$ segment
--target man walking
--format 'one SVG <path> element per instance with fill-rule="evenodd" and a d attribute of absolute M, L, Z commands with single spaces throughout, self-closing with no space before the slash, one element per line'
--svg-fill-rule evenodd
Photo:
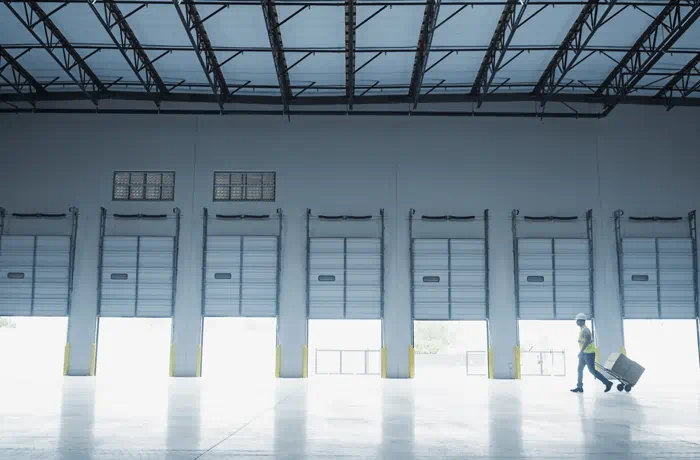
<path fill-rule="evenodd" d="M 576 324 L 580 327 L 580 331 L 578 341 L 580 349 L 578 367 L 578 377 L 577 388 L 570 390 L 575 393 L 583 393 L 583 369 L 587 366 L 592 375 L 599 380 L 605 385 L 605 392 L 609 392 L 613 384 L 595 368 L 595 346 L 593 342 L 593 338 L 590 330 L 586 325 L 586 315 L 583 313 L 578 313 L 575 318 Z"/>

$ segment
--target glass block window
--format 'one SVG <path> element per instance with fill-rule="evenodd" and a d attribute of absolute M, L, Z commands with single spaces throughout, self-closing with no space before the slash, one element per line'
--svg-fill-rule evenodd
<path fill-rule="evenodd" d="M 214 201 L 275 201 L 276 197 L 276 172 L 214 172 L 214 190 L 213 197 Z"/>
<path fill-rule="evenodd" d="M 114 173 L 113 190 L 113 201 L 174 201 L 174 196 L 175 176 L 175 172 L 144 172 L 118 171 Z"/>

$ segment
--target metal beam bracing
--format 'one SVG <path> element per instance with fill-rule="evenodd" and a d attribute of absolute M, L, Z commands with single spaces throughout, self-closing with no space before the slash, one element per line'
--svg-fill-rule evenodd
<path fill-rule="evenodd" d="M 415 55 L 418 50 L 414 47 L 356 47 L 356 54 L 374 54 L 378 52 L 386 54 L 397 54 L 406 53 Z M 285 53 L 341 54 L 345 54 L 345 46 L 339 47 L 285 47 Z M 508 48 L 509 52 L 548 53 L 554 53 L 560 49 L 560 45 L 513 45 Z M 270 47 L 212 46 L 212 50 L 217 53 L 238 53 L 236 52 L 266 54 L 270 53 Z M 440 47 L 433 47 L 432 52 L 444 52 L 482 54 L 489 50 L 489 46 L 442 46 Z M 155 45 L 142 43 L 141 47 L 146 51 L 177 52 L 192 53 L 191 45 L 186 46 L 174 45 Z M 71 46 L 77 50 L 110 50 L 119 51 L 118 47 L 113 44 L 99 43 L 75 43 Z M 598 53 L 625 54 L 629 51 L 629 47 L 613 46 L 590 46 L 585 50 Z M 666 51 L 675 55 L 684 55 L 693 56 L 700 51 L 700 46 L 688 48 L 684 47 L 672 48 Z M 14 50 L 43 49 L 42 45 L 8 43 L 1 45 L 7 50 Z M 57 44 L 55 49 L 61 49 L 61 45 Z M 132 49 L 128 45 L 125 49 Z M 441 5 L 445 5 L 444 0 Z"/>
<path fill-rule="evenodd" d="M 653 67 L 684 33 L 700 16 L 700 1 L 694 0 L 670 0 L 669 4 L 663 9 L 644 32 L 626 55 L 622 59 L 597 90 L 596 94 L 600 95 L 604 94 L 616 96 L 611 103 L 604 106 L 603 114 L 608 115 L 620 101 L 634 90 L 635 86 Z"/>
<path fill-rule="evenodd" d="M 36 1 L 27 1 L 23 3 L 23 15 L 12 5 L 10 0 L 2 0 L 6 6 L 36 40 L 44 48 L 60 67 L 92 102 L 97 106 L 97 99 L 90 96 L 90 86 L 93 91 L 98 90 L 105 93 L 107 89 L 86 62 L 87 57 L 82 57 L 70 43 Z M 34 30 L 37 25 L 42 25 L 44 39 Z M 78 66 L 78 78 L 70 71 Z M 60 49 L 61 55 L 56 54 Z M 93 51 L 88 57 L 95 53 Z"/>
<path fill-rule="evenodd" d="M 591 0 L 584 7 L 562 42 L 559 49 L 555 54 L 540 78 L 534 90 L 535 94 L 542 95 L 542 107 L 546 102 L 546 98 L 557 90 L 560 84 L 569 71 L 589 56 L 579 61 L 579 58 L 595 33 L 615 15 L 608 18 L 618 0 Z M 617 14 L 623 10 L 620 8 Z"/>
<path fill-rule="evenodd" d="M 674 107 L 674 99 L 677 98 L 683 99 L 695 92 L 700 90 L 700 53 L 698 53 L 682 70 L 669 80 L 665 86 L 657 93 L 655 97 L 662 98 L 667 101 L 666 106 L 668 110 Z M 693 84 L 691 78 L 699 79 Z"/>
<path fill-rule="evenodd" d="M 474 82 L 471 94 L 480 96 L 477 107 L 481 107 L 484 97 L 488 94 L 489 88 L 494 79 L 496 74 L 502 67 L 501 65 L 510 44 L 523 18 L 526 9 L 530 0 L 509 0 L 505 6 L 500 17 L 493 35 Z"/>
<path fill-rule="evenodd" d="M 44 96 L 25 93 L 0 93 L 0 101 L 11 102 L 60 102 L 77 101 L 84 97 L 81 92 L 69 92 L 51 91 Z M 557 103 L 598 105 L 611 103 L 615 100 L 615 96 L 578 92 L 562 92 L 551 96 L 550 103 Z M 422 94 L 420 102 L 433 104 L 450 103 L 477 102 L 480 96 L 455 92 Z M 383 94 L 377 91 L 376 95 L 356 96 L 354 100 L 356 105 L 389 104 L 410 104 L 409 94 Z M 172 92 L 162 100 L 169 102 L 213 104 L 217 102 L 215 96 L 209 92 L 199 93 Z M 152 96 L 142 91 L 111 91 L 107 93 L 95 93 L 91 95 L 100 100 L 141 101 L 152 102 Z M 526 92 L 497 92 L 490 96 L 489 100 L 495 103 L 540 102 L 540 97 L 529 91 L 530 86 Z M 347 100 L 344 94 L 337 96 L 309 96 L 295 100 L 295 105 L 304 106 L 346 106 Z M 281 96 L 251 95 L 230 96 L 229 102 L 233 103 L 255 105 L 281 105 Z M 632 94 L 618 102 L 627 105 L 654 106 L 664 106 L 669 101 L 651 96 L 641 96 Z M 688 107 L 700 107 L 700 98 L 676 98 L 671 101 L 674 105 Z M 372 85 L 367 89 L 375 89 L 379 86 Z M 240 86 L 251 87 L 244 84 Z M 448 85 L 440 85 L 441 88 Z"/>
<path fill-rule="evenodd" d="M 364 0 L 359 2 L 360 6 L 421 7 L 425 6 L 425 0 Z M 504 6 L 509 0 L 447 0 L 442 2 L 442 6 L 458 6 L 485 7 Z M 277 0 L 276 5 L 281 6 L 299 6 L 303 4 L 309 4 L 313 6 L 344 6 L 348 0 Z M 197 0 L 197 4 L 201 6 L 259 6 L 259 0 Z M 530 6 L 569 6 L 586 5 L 589 0 L 533 0 Z M 660 0 L 626 0 L 617 3 L 621 6 L 656 7 L 664 7 L 669 2 Z M 171 6 L 171 0 L 116 0 L 117 4 L 130 5 L 150 5 Z M 70 3 L 84 4 L 86 0 L 42 0 L 41 3 L 51 4 L 56 3 Z M 11 0 L 15 3 L 26 3 L 32 0 Z"/>
<path fill-rule="evenodd" d="M 127 22 L 126 18 L 114 0 L 103 0 L 103 16 L 96 5 L 89 1 L 87 3 L 105 30 L 119 50 L 146 92 L 152 94 L 154 88 L 162 95 L 167 95 L 169 92 L 164 82 L 156 70 L 148 56 L 141 46 L 135 34 Z M 111 31 L 115 27 L 119 27 L 119 38 Z M 160 107 L 159 95 L 154 95 L 154 102 Z M 130 50 L 125 49 L 126 45 L 130 46 Z"/>
<path fill-rule="evenodd" d="M 600 119 L 601 115 L 597 113 L 583 113 L 579 114 L 559 112 L 546 113 L 534 112 L 501 112 L 479 111 L 409 111 L 369 110 L 365 111 L 329 110 L 299 110 L 290 112 L 290 116 L 351 116 L 370 117 L 405 116 L 442 118 L 446 117 L 510 118 L 522 118 L 583 119 Z M 279 111 L 263 110 L 256 109 L 252 110 L 235 110 L 227 109 L 223 110 L 199 109 L 143 109 L 134 108 L 130 109 L 109 109 L 101 110 L 100 113 L 107 114 L 173 115 L 227 115 L 250 116 L 279 116 Z M 19 114 L 39 113 L 44 114 L 91 114 L 95 111 L 77 108 L 39 108 L 35 109 L 11 108 L 9 109 L 0 109 L 0 114 L 10 113 Z"/>
<path fill-rule="evenodd" d="M 356 35 L 355 31 L 356 27 L 356 4 L 355 0 L 348 0 L 345 9 L 345 48 L 346 70 L 346 96 L 348 100 L 348 109 L 352 111 L 353 105 L 353 101 L 355 90 L 355 81 Z"/>
<path fill-rule="evenodd" d="M 205 91 L 210 88 L 207 82 L 180 81 L 168 85 L 171 92 L 176 88 L 182 88 L 178 95 L 167 98 L 201 99 L 201 91 Z M 51 89 L 53 94 L 65 99 L 74 99 L 77 85 L 71 82 L 57 78 L 38 81 L 45 89 Z M 405 92 L 407 101 L 410 88 L 408 82 L 399 84 L 388 83 L 383 85 L 380 81 L 375 81 L 371 84 L 365 83 L 355 85 L 356 92 L 369 89 L 379 91 Z M 503 92 L 497 90 L 503 88 L 518 92 L 530 92 L 534 83 L 522 82 L 513 82 L 507 79 L 493 88 L 489 93 L 498 95 Z M 142 89 L 141 83 L 135 80 L 126 80 L 121 77 L 104 83 L 108 89 L 115 87 L 114 91 L 123 91 L 130 92 L 137 88 Z M 469 93 L 472 87 L 471 83 L 450 83 L 440 82 L 440 88 L 455 93 L 461 92 L 462 100 L 475 100 Z M 277 83 L 271 84 L 253 84 L 249 82 L 230 85 L 231 95 L 235 94 L 243 86 L 251 90 L 279 90 Z M 345 92 L 346 88 L 344 84 L 317 84 L 314 88 L 318 96 L 325 97 L 327 92 Z M 596 89 L 581 81 L 577 83 L 568 83 L 559 87 L 556 94 L 566 89 L 586 90 L 594 94 Z M 664 73 L 656 84 L 646 84 L 643 88 L 651 92 L 661 91 L 664 86 L 660 81 L 666 81 L 676 75 L 675 73 Z M 295 84 L 290 87 L 292 91 L 304 88 L 306 83 Z M 0 82 L 0 89 L 12 87 L 4 82 Z M 213 93 L 209 92 L 212 97 L 204 96 L 208 100 L 216 102 Z M 105 94 L 100 97 L 105 100 L 110 98 L 109 94 Z M 423 90 L 432 86 L 423 84 Z M 361 97 L 363 93 L 359 94 L 354 97 Z M 421 102 L 423 99 L 424 92 L 421 96 Z M 146 99 L 148 94 L 144 93 Z M 189 93 L 185 92 L 189 88 Z"/>
<path fill-rule="evenodd" d="M 417 107 L 420 96 L 423 81 L 428 61 L 433 36 L 439 12 L 440 4 L 440 0 L 428 0 L 425 7 L 423 19 L 419 35 L 416 54 L 415 56 L 410 86 L 409 95 L 414 109 Z"/>
<path fill-rule="evenodd" d="M 223 109 L 229 93 L 228 86 L 225 79 L 210 41 L 197 8 L 192 0 L 172 0 L 172 3 L 175 7 L 202 68 L 213 93 L 221 110 Z M 184 4 L 184 13 L 182 7 Z"/>
<path fill-rule="evenodd" d="M 262 8 L 276 72 L 278 79 L 282 105 L 284 114 L 289 114 L 289 102 L 292 98 L 291 87 L 286 61 L 276 6 L 274 0 L 261 0 Z"/>
<path fill-rule="evenodd" d="M 15 92 L 22 94 L 25 87 L 29 89 L 30 94 L 34 93 L 43 94 L 47 93 L 46 89 L 19 63 L 19 59 L 20 55 L 14 57 L 0 46 L 0 77 L 10 85 Z M 12 70 L 12 76 L 10 79 L 1 73 L 9 66 Z"/>

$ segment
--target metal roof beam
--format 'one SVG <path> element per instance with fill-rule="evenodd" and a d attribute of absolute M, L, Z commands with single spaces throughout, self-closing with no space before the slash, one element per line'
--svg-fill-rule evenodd
<path fill-rule="evenodd" d="M 227 84 L 208 36 L 197 8 L 192 0 L 172 0 L 172 3 L 175 7 L 202 68 L 212 91 L 221 110 L 223 110 L 229 92 Z"/>
<path fill-rule="evenodd" d="M 640 37 L 634 45 L 596 91 L 598 95 L 613 95 L 612 101 L 604 106 L 603 115 L 609 114 L 620 101 L 626 97 L 634 89 L 637 84 L 700 16 L 700 2 L 696 0 L 670 0 L 669 4 L 665 7 Z"/>
<path fill-rule="evenodd" d="M 52 91 L 43 96 L 37 96 L 33 99 L 31 94 L 0 93 L 0 101 L 13 102 L 47 101 L 54 102 L 80 101 L 84 95 L 80 92 L 62 92 Z M 589 93 L 560 93 L 552 96 L 550 102 L 554 103 L 583 104 L 607 104 L 614 100 L 616 96 L 600 95 Z M 421 100 L 422 104 L 467 103 L 478 101 L 478 95 L 451 92 L 423 94 Z M 355 105 L 383 104 L 410 104 L 410 99 L 407 94 L 383 94 L 379 93 L 375 95 L 355 96 Z M 488 100 L 493 103 L 539 102 L 539 96 L 531 93 L 528 88 L 525 92 L 496 92 Z M 169 102 L 190 103 L 217 103 L 214 94 L 198 92 L 193 93 L 171 92 L 164 100 Z M 95 93 L 94 97 L 107 100 L 138 101 L 152 102 L 151 95 L 140 91 L 112 91 L 108 93 Z M 298 99 L 295 105 L 304 106 L 345 106 L 347 100 L 343 94 L 339 96 L 310 96 Z M 281 101 L 280 96 L 243 95 L 237 96 L 232 95 L 229 102 L 243 104 L 279 105 Z M 664 106 L 668 103 L 661 97 L 629 95 L 618 103 L 621 104 L 651 106 Z M 677 106 L 700 107 L 700 98 L 685 97 L 685 98 L 675 97 L 672 102 Z M 369 89 L 377 88 L 373 84 Z M 247 87 L 247 83 L 240 86 Z"/>
<path fill-rule="evenodd" d="M 501 64 L 513 38 L 523 19 L 524 15 L 530 0 L 509 0 L 503 10 L 474 82 L 472 91 L 472 95 L 480 95 L 476 106 L 480 107 L 484 99 L 488 92 L 497 72 L 502 68 Z"/>
<path fill-rule="evenodd" d="M 367 0 L 361 2 L 361 6 L 421 7 L 425 6 L 425 0 Z M 505 6 L 509 0 L 444 0 L 442 6 L 459 6 L 484 7 Z M 343 7 L 346 3 L 342 0 L 277 0 L 276 5 L 281 6 L 299 6 L 303 4 L 309 4 L 313 6 Z M 260 5 L 260 0 L 197 0 L 197 4 L 201 6 L 256 6 Z M 533 0 L 529 4 L 543 6 L 585 6 L 589 0 Z M 621 6 L 656 7 L 664 7 L 669 2 L 658 0 L 623 0 L 617 3 Z M 116 0 L 119 5 L 171 5 L 171 0 Z M 86 0 L 42 0 L 41 3 L 51 4 L 56 3 L 73 3 L 84 4 Z M 11 0 L 15 3 L 26 3 L 32 0 Z"/>
<path fill-rule="evenodd" d="M 290 113 L 290 115 L 301 116 L 346 116 L 350 115 L 364 117 L 410 116 L 425 117 L 481 117 L 490 118 L 540 118 L 598 119 L 602 116 L 598 113 L 581 113 L 559 112 L 553 113 L 523 112 L 492 112 L 486 111 L 482 112 L 468 111 L 392 111 L 386 110 L 378 111 L 374 110 L 351 112 L 343 110 L 303 110 Z M 101 113 L 128 115 L 138 114 L 143 115 L 214 115 L 278 116 L 278 111 L 242 109 L 218 111 L 207 109 L 164 109 L 166 110 L 134 108 L 130 109 L 106 109 Z M 17 114 L 26 113 L 59 114 L 91 114 L 91 111 L 77 108 L 56 108 L 24 109 L 13 106 L 9 109 L 0 109 L 0 114 L 9 113 Z"/>
<path fill-rule="evenodd" d="M 36 1 L 27 1 L 23 3 L 23 14 L 17 11 L 10 0 L 2 0 L 7 7 L 26 29 L 49 54 L 59 66 L 79 87 L 83 93 L 87 97 L 97 106 L 97 98 L 92 97 L 88 87 L 103 92 L 108 90 L 85 61 L 43 10 Z M 42 25 L 45 39 L 44 39 L 34 30 L 37 25 Z M 77 65 L 79 72 L 77 79 L 70 70 Z M 56 53 L 60 48 L 61 56 Z"/>
<path fill-rule="evenodd" d="M 261 0 L 261 4 L 275 67 L 278 79 L 283 109 L 283 113 L 289 114 L 289 103 L 293 96 L 290 87 L 291 86 L 284 51 L 278 16 L 274 0 Z"/>
<path fill-rule="evenodd" d="M 5 81 L 18 93 L 24 93 L 24 88 L 29 88 L 30 93 L 34 92 L 44 96 L 48 92 L 19 62 L 19 58 L 26 53 L 26 51 L 15 57 L 9 54 L 5 49 L 0 46 L 0 77 Z M 12 68 L 12 75 L 11 79 L 1 73 L 8 67 Z"/>
<path fill-rule="evenodd" d="M 368 83 L 356 84 L 356 91 L 363 91 L 371 86 L 374 89 L 381 91 L 405 92 L 407 96 L 410 89 L 409 82 L 401 83 L 380 85 L 381 82 L 374 81 L 371 85 Z M 664 84 L 659 84 L 675 77 L 678 72 L 654 72 L 646 75 L 657 77 L 656 80 L 635 88 L 635 92 L 641 89 L 657 92 L 663 90 Z M 509 77 L 497 85 L 492 86 L 490 94 L 501 88 L 520 91 L 530 91 L 534 83 L 526 82 L 513 82 Z M 75 91 L 76 84 L 67 80 L 59 81 L 59 76 L 51 80 L 40 80 L 39 84 L 45 88 L 51 87 L 58 91 L 60 87 L 62 92 Z M 198 92 L 203 89 L 210 88 L 207 82 L 181 81 L 167 85 L 172 92 L 172 85 L 189 89 L 193 92 Z M 566 89 L 586 89 L 595 94 L 597 89 L 582 81 L 575 82 L 571 79 L 565 84 L 560 85 L 554 94 L 558 94 Z M 455 92 L 459 89 L 465 97 L 471 90 L 473 84 L 464 82 L 445 83 L 441 84 L 441 88 Z M 105 82 L 107 88 L 117 85 L 123 88 L 142 88 L 142 84 L 134 79 L 123 81 L 123 77 L 119 77 L 119 79 Z M 347 90 L 344 83 L 336 84 L 318 84 L 314 86 L 315 92 L 331 91 L 335 93 Z M 254 90 L 279 90 L 278 83 L 272 84 L 247 84 L 248 88 Z M 293 92 L 305 87 L 308 83 L 294 84 L 290 88 Z M 239 88 L 240 84 L 230 84 L 229 89 Z M 0 83 L 0 89 L 9 87 L 4 83 Z M 108 95 L 102 98 L 107 99 Z M 533 99 L 537 96 L 533 94 Z"/>
<path fill-rule="evenodd" d="M 417 49 L 415 57 L 410 85 L 409 96 L 413 105 L 413 110 L 417 108 L 423 81 L 426 71 L 432 40 L 436 26 L 440 5 L 440 0 L 427 0 L 417 45 Z"/>
<path fill-rule="evenodd" d="M 555 54 L 542 75 L 534 89 L 534 93 L 542 96 L 542 108 L 546 103 L 547 97 L 555 92 L 567 73 L 579 63 L 578 59 L 596 32 L 608 21 L 608 18 L 618 0 L 591 0 L 584 7 L 562 42 L 559 49 Z"/>
<path fill-rule="evenodd" d="M 686 66 L 672 78 L 667 83 L 656 95 L 657 98 L 662 98 L 667 101 L 666 106 L 668 110 L 672 109 L 675 105 L 673 101 L 677 98 L 684 99 L 694 92 L 700 90 L 700 58 L 699 52 Z M 699 78 L 697 82 L 691 86 L 691 77 Z"/>
<path fill-rule="evenodd" d="M 352 111 L 353 105 L 353 100 L 355 92 L 355 73 L 356 51 L 356 0 L 348 0 L 345 6 L 345 49 L 346 71 L 346 93 L 348 109 Z"/>
<path fill-rule="evenodd" d="M 356 54 L 373 54 L 379 52 L 386 54 L 399 54 L 404 53 L 415 54 L 417 50 L 415 47 L 362 47 L 356 49 Z M 285 48 L 285 53 L 341 54 L 345 54 L 345 46 L 331 48 L 325 47 L 303 47 Z M 270 53 L 269 47 L 212 46 L 212 50 L 217 53 L 234 53 L 238 52 L 251 53 Z M 508 51 L 513 53 L 523 51 L 530 53 L 535 52 L 549 52 L 554 53 L 560 49 L 560 45 L 532 45 L 528 46 L 520 45 L 509 46 Z M 442 46 L 438 48 L 433 48 L 432 52 L 484 53 L 489 50 L 488 46 L 463 46 Z M 160 45 L 142 44 L 141 47 L 146 51 L 153 51 L 192 52 L 192 46 Z M 118 47 L 112 44 L 100 43 L 75 43 L 72 47 L 77 50 L 111 50 L 118 51 Z M 629 51 L 629 47 L 611 46 L 590 46 L 585 49 L 586 52 L 605 53 L 614 53 L 625 54 Z M 665 52 L 674 54 L 693 56 L 700 51 L 700 47 L 671 48 Z M 43 49 L 42 45 L 8 43 L 1 45 L 7 50 Z M 56 44 L 55 49 L 62 49 L 60 45 Z M 132 49 L 128 45 L 125 49 Z M 440 5 L 445 6 L 444 1 Z"/>
<path fill-rule="evenodd" d="M 125 17 L 114 0 L 104 0 L 102 3 L 104 14 L 103 16 L 96 5 L 89 1 L 87 3 L 126 61 L 146 92 L 153 95 L 155 105 L 160 106 L 159 97 L 169 93 L 164 82 L 156 70 L 148 56 L 141 46 L 139 41 L 127 21 Z M 119 38 L 111 31 L 116 25 L 119 29 Z M 154 88 L 161 94 L 153 94 Z M 130 50 L 125 49 L 128 44 Z"/>

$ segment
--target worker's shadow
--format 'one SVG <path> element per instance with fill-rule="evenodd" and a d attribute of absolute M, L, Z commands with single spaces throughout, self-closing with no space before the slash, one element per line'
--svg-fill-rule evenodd
<path fill-rule="evenodd" d="M 635 458 L 632 432 L 635 428 L 630 424 L 640 425 L 644 423 L 644 410 L 634 395 L 625 393 L 618 394 L 614 386 L 612 392 L 596 394 L 594 399 L 578 398 L 578 408 L 584 436 L 583 442 L 585 459 L 590 460 L 614 459 L 623 460 Z"/>

